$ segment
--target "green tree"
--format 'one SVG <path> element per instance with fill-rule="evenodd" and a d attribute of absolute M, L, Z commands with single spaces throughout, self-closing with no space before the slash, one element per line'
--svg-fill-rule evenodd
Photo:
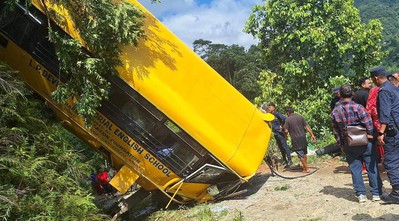
<path fill-rule="evenodd" d="M 119 74 L 115 68 L 122 64 L 120 58 L 121 52 L 120 48 L 124 45 L 137 45 L 139 39 L 144 37 L 146 33 L 142 30 L 144 14 L 137 7 L 124 1 L 96 0 L 71 1 L 67 0 L 50 0 L 46 1 L 41 1 L 48 3 L 44 13 L 48 16 L 49 40 L 55 44 L 60 66 L 60 72 L 67 76 L 70 76 L 70 80 L 65 85 L 59 86 L 53 94 L 54 99 L 60 103 L 66 103 L 70 98 L 75 100 L 73 107 L 77 113 L 86 119 L 89 119 L 94 116 L 96 108 L 100 106 L 101 101 L 108 96 L 110 84 L 107 79 L 110 76 Z M 55 30 L 53 21 L 64 29 L 67 26 L 65 16 L 61 16 L 54 10 L 54 7 L 64 8 L 68 13 L 81 40 L 62 35 Z M 6 0 L 4 4 L 4 9 L 12 8 L 18 0 Z"/>
<path fill-rule="evenodd" d="M 193 46 L 195 52 L 199 55 L 223 77 L 247 98 L 247 99 L 252 100 L 259 94 L 259 88 L 257 81 L 260 71 L 262 70 L 261 53 L 258 47 L 252 45 L 247 51 L 244 47 L 237 45 L 214 44 L 208 40 L 199 39 L 194 41 Z"/>
<path fill-rule="evenodd" d="M 359 9 L 362 20 L 366 22 L 373 19 L 378 19 L 381 21 L 383 28 L 383 45 L 382 50 L 386 52 L 386 56 L 382 60 L 382 64 L 388 68 L 397 71 L 399 68 L 399 47 L 398 43 L 399 39 L 399 19 L 397 19 L 399 15 L 399 2 L 395 0 L 355 0 L 355 6 Z"/>
<path fill-rule="evenodd" d="M 361 23 L 358 10 L 354 7 L 352 0 L 323 1 L 315 0 L 296 1 L 292 0 L 270 0 L 261 5 L 256 5 L 246 24 L 245 31 L 260 39 L 260 46 L 264 53 L 264 58 L 268 69 L 279 75 L 284 87 L 284 95 L 292 100 L 305 99 L 317 89 L 325 87 L 330 77 L 344 75 L 351 78 L 363 76 L 370 67 L 378 63 L 382 55 L 380 51 L 381 45 L 381 23 L 376 20 L 370 20 L 368 24 Z"/>

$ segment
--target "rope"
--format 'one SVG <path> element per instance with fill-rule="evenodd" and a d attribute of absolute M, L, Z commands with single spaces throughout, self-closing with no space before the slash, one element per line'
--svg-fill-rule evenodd
<path fill-rule="evenodd" d="M 182 180 L 179 186 L 173 195 L 165 208 L 166 210 L 168 208 L 170 204 L 173 200 L 175 196 L 180 189 L 180 188 L 182 185 L 183 184 L 183 180 Z"/>
<path fill-rule="evenodd" d="M 311 175 L 320 169 L 319 167 L 307 167 L 314 169 L 314 171 L 298 176 L 285 176 L 281 174 L 277 171 L 273 165 L 272 160 L 273 159 L 269 156 L 266 156 L 264 160 L 270 169 L 273 175 L 275 175 L 281 178 L 288 179 L 293 179 L 302 178 Z"/>

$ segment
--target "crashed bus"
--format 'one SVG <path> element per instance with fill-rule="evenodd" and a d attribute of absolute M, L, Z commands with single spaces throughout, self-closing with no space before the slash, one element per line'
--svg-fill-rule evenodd
<path fill-rule="evenodd" d="M 6 62 L 26 84 L 44 99 L 64 125 L 73 133 L 86 142 L 95 150 L 102 154 L 119 173 L 109 182 L 119 191 L 124 194 L 135 182 L 146 191 L 159 191 L 172 200 L 179 203 L 198 202 L 220 199 L 235 193 L 240 185 L 246 182 L 254 175 L 264 156 L 269 142 L 271 130 L 269 126 L 264 120 L 261 112 L 143 7 L 137 1 L 129 1 L 145 13 L 144 28 L 147 38 L 140 40 L 137 47 L 123 45 L 123 66 L 118 68 L 119 76 L 109 78 L 111 88 L 109 99 L 105 100 L 98 110 L 92 125 L 88 127 L 69 105 L 57 104 L 50 95 L 58 86 L 67 82 L 68 78 L 59 73 L 58 61 L 53 45 L 48 39 L 47 18 L 41 1 L 33 1 L 29 8 L 19 4 L 13 12 L 0 18 L 0 59 Z M 59 25 L 58 31 L 74 37 L 77 33 L 72 28 Z"/>

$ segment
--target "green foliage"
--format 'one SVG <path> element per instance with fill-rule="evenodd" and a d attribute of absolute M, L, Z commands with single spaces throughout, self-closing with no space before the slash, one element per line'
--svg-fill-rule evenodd
<path fill-rule="evenodd" d="M 259 87 L 257 83 L 257 79 L 259 74 L 262 69 L 262 62 L 260 62 L 261 52 L 256 46 L 251 46 L 247 51 L 244 47 L 236 45 L 213 44 L 211 41 L 200 39 L 194 41 L 193 46 L 195 52 L 199 55 L 223 77 L 247 98 L 247 99 L 252 100 L 259 94 Z"/>
<path fill-rule="evenodd" d="M 262 5 L 256 5 L 246 25 L 247 32 L 260 39 L 260 46 L 264 53 L 267 68 L 281 76 L 280 80 L 284 88 L 284 96 L 294 100 L 306 98 L 320 88 L 324 88 L 330 77 L 343 75 L 352 78 L 357 78 L 364 75 L 370 66 L 377 64 L 382 55 L 380 51 L 381 45 L 381 22 L 372 19 L 368 24 L 361 23 L 357 9 L 353 5 L 353 1 L 349 0 L 329 1 L 308 0 L 304 1 L 293 1 L 271 0 Z"/>
<path fill-rule="evenodd" d="M 323 137 L 322 142 L 330 143 L 333 138 L 331 134 L 331 126 L 329 107 L 331 100 L 333 97 L 332 88 L 346 84 L 350 84 L 349 78 L 342 76 L 331 77 L 328 82 L 323 87 L 319 87 L 309 93 L 307 97 L 301 100 L 299 99 L 289 99 L 292 97 L 285 95 L 285 88 L 283 84 L 283 81 L 280 76 L 270 71 L 263 71 L 260 75 L 259 83 L 262 93 L 262 94 L 255 99 L 256 105 L 261 106 L 264 102 L 268 103 L 272 102 L 276 104 L 278 111 L 285 113 L 284 107 L 288 106 L 292 106 L 294 110 L 305 118 L 317 137 Z"/>
<path fill-rule="evenodd" d="M 330 2 L 313 0 L 299 1 L 293 1 L 271 0 L 262 5 L 256 5 L 246 25 L 246 31 L 259 39 L 267 67 L 260 75 L 259 82 L 261 93 L 255 100 L 258 105 L 264 102 L 275 102 L 280 109 L 288 105 L 292 106 L 296 112 L 304 116 L 318 137 L 330 134 L 330 121 L 329 104 L 333 97 L 332 88 L 351 82 L 347 79 L 357 79 L 364 76 L 370 67 L 378 63 L 383 54 L 381 50 L 382 29 L 381 24 L 378 20 L 371 20 L 366 24 L 361 22 L 358 10 L 353 5 L 353 0 L 328 1 Z"/>
<path fill-rule="evenodd" d="M 74 1 L 58 0 L 50 2 L 54 5 L 63 7 L 68 11 L 83 42 L 79 42 L 74 39 L 65 38 L 51 29 L 49 29 L 50 37 L 50 41 L 54 42 L 56 46 L 57 55 L 60 61 L 60 70 L 70 77 L 70 81 L 65 85 L 58 87 L 54 94 L 54 98 L 57 102 L 65 104 L 69 99 L 74 98 L 76 101 L 73 106 L 77 113 L 87 119 L 95 116 L 95 110 L 100 104 L 103 99 L 107 97 L 110 85 L 107 79 L 110 76 L 118 74 L 115 68 L 123 64 L 120 59 L 121 52 L 120 45 L 136 45 L 139 39 L 144 36 L 144 31 L 141 29 L 143 25 L 142 19 L 143 15 L 139 9 L 131 4 L 124 2 L 113 3 L 108 0 L 96 0 Z M 66 25 L 64 20 L 61 20 L 55 11 L 47 11 L 47 15 L 62 26 Z M 82 49 L 82 44 L 91 52 L 86 54 Z"/>
<path fill-rule="evenodd" d="M 355 6 L 359 9 L 362 20 L 366 22 L 373 19 L 378 19 L 382 22 L 383 30 L 382 32 L 384 41 L 382 50 L 388 54 L 382 60 L 382 64 L 393 71 L 397 71 L 399 68 L 398 60 L 399 62 L 399 47 L 398 43 L 399 39 L 399 19 L 397 19 L 399 15 L 399 2 L 390 0 L 355 0 Z"/>
<path fill-rule="evenodd" d="M 55 44 L 60 66 L 60 72 L 71 79 L 64 85 L 59 86 L 53 94 L 53 98 L 60 103 L 66 104 L 68 100 L 72 99 L 74 103 L 73 107 L 77 113 L 87 120 L 94 116 L 96 107 L 99 107 L 102 100 L 107 98 L 110 85 L 107 79 L 111 76 L 119 74 L 115 69 L 122 64 L 121 58 L 121 46 L 126 45 L 137 45 L 139 39 L 144 37 L 144 32 L 142 29 L 144 15 L 138 8 L 131 4 L 124 1 L 96 0 L 73 1 L 65 0 L 49 0 L 44 12 L 48 15 L 49 36 L 49 40 Z M 82 42 L 63 35 L 57 32 L 51 20 L 55 21 L 57 24 L 66 29 L 67 25 L 65 17 L 59 15 L 56 11 L 51 9 L 57 7 L 66 9 Z M 12 6 L 19 0 L 6 0 L 4 4 L 6 9 L 12 10 Z M 156 0 L 151 2 L 159 2 Z"/>
<path fill-rule="evenodd" d="M 255 103 L 257 103 L 260 107 L 264 101 L 268 103 L 272 102 L 280 106 L 280 105 L 284 106 L 290 102 L 289 98 L 285 96 L 283 96 L 284 91 L 284 87 L 283 86 L 280 82 L 282 81 L 281 76 L 277 75 L 277 74 L 272 72 L 269 70 L 265 70 L 260 73 L 259 78 L 258 84 L 259 84 L 261 92 L 261 95 L 255 98 Z"/>
<path fill-rule="evenodd" d="M 1 69 L 0 74 L 0 100 L 4 101 L 0 107 L 0 219 L 5 220 L 105 220 L 108 216 L 102 215 L 95 205 L 89 191 L 81 186 L 81 181 L 90 174 L 96 162 L 92 162 L 93 154 L 86 152 L 88 147 L 79 141 L 63 128 L 54 122 L 54 117 L 35 96 L 31 95 L 27 89 L 8 75 L 8 71 Z M 1 63 L 0 67 L 6 67 Z"/>

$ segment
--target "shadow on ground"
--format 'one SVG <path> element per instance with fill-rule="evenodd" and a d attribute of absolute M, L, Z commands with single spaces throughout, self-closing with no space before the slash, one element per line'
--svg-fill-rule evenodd
<path fill-rule="evenodd" d="M 355 196 L 355 194 L 352 188 L 339 188 L 331 186 L 324 186 L 320 193 L 322 193 L 326 195 L 332 195 L 338 198 L 346 199 L 346 200 L 350 201 L 357 202 L 357 200 Z"/>
<path fill-rule="evenodd" d="M 344 174 L 349 174 L 351 173 L 349 167 L 347 166 L 339 166 L 335 168 L 333 172 L 335 173 Z"/>
<path fill-rule="evenodd" d="M 380 220 L 390 220 L 394 221 L 399 220 L 399 215 L 393 214 L 386 214 L 379 217 L 373 218 L 370 215 L 366 214 L 357 214 L 352 217 L 352 220 L 365 220 L 369 221 Z"/>
<path fill-rule="evenodd" d="M 243 197 L 247 197 L 254 194 L 258 192 L 261 188 L 267 181 L 270 178 L 271 174 L 264 174 L 260 175 L 257 175 L 252 178 L 248 183 L 243 184 L 241 188 L 239 189 L 246 189 L 247 191 L 243 196 Z"/>

